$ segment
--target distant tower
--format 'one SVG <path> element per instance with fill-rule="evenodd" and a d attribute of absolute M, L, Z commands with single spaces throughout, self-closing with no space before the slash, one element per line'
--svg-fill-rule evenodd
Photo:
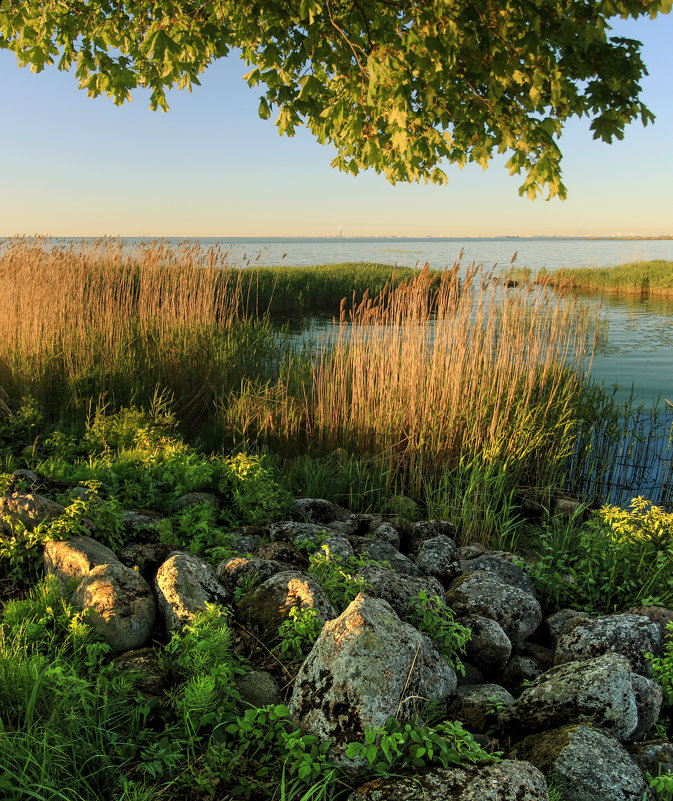
<path fill-rule="evenodd" d="M 338 238 L 342 238 L 342 225 L 339 225 L 338 228 Z"/>

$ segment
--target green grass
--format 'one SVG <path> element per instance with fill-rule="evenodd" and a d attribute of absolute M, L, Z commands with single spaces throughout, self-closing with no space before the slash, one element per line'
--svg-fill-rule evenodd
<path fill-rule="evenodd" d="M 566 290 L 578 290 L 594 293 L 610 293 L 640 296 L 646 298 L 652 297 L 673 298 L 673 262 L 661 260 L 634 262 L 611 267 L 591 267 L 553 271 L 540 271 L 535 277 L 535 282 Z"/>

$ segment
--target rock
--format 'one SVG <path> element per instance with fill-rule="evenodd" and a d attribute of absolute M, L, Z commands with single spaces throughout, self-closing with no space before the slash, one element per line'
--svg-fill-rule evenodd
<path fill-rule="evenodd" d="M 551 502 L 552 512 L 557 515 L 561 515 L 565 517 L 570 518 L 577 514 L 587 506 L 578 501 L 573 499 L 561 497 L 554 497 Z"/>
<path fill-rule="evenodd" d="M 227 532 L 232 538 L 232 548 L 235 552 L 243 555 L 252 554 L 259 548 L 263 540 L 269 536 L 268 528 L 257 526 L 242 526 Z"/>
<path fill-rule="evenodd" d="M 537 600 L 529 593 L 504 582 L 498 575 L 490 571 L 475 571 L 459 577 L 450 586 L 446 594 L 446 603 L 455 610 L 457 615 L 475 614 L 495 620 L 502 628 L 513 644 L 527 639 L 538 627 L 542 619 L 541 607 Z"/>
<path fill-rule="evenodd" d="M 9 525 L 3 522 L 1 518 L 7 515 L 13 521 L 23 524 L 28 531 L 33 531 L 36 526 L 43 522 L 52 520 L 64 513 L 65 509 L 61 504 L 43 496 L 35 494 L 26 494 L 15 492 L 8 496 L 0 497 L 0 526 L 5 533 L 11 533 Z"/>
<path fill-rule="evenodd" d="M 382 599 L 389 603 L 398 615 L 403 618 L 408 615 L 411 601 L 416 598 L 421 590 L 425 591 L 428 597 L 438 596 L 442 597 L 442 587 L 437 580 L 430 577 L 417 578 L 406 576 L 376 565 L 366 565 L 356 575 L 365 581 L 365 587 L 363 591 L 366 595 Z"/>
<path fill-rule="evenodd" d="M 462 561 L 468 561 L 477 558 L 487 552 L 488 549 L 480 543 L 473 542 L 459 548 L 460 557 Z"/>
<path fill-rule="evenodd" d="M 264 560 L 277 561 L 287 565 L 289 569 L 306 570 L 309 565 L 308 557 L 291 543 L 287 542 L 279 541 L 260 545 L 254 553 L 254 556 Z"/>
<path fill-rule="evenodd" d="M 219 498 L 213 493 L 209 492 L 191 492 L 179 497 L 173 505 L 175 510 L 178 511 L 198 505 L 206 505 L 211 507 L 218 512 L 221 505 Z"/>
<path fill-rule="evenodd" d="M 243 675 L 237 676 L 234 681 L 243 702 L 255 708 L 260 708 L 270 704 L 277 705 L 282 703 L 282 696 L 277 680 L 267 671 L 253 670 Z"/>
<path fill-rule="evenodd" d="M 643 606 L 633 607 L 627 610 L 627 613 L 644 616 L 648 617 L 651 621 L 658 624 L 661 632 L 662 638 L 661 642 L 662 648 L 673 640 L 673 632 L 666 627 L 673 622 L 673 610 L 660 606 L 652 605 L 654 606 Z"/>
<path fill-rule="evenodd" d="M 439 520 L 427 520 L 413 523 L 409 526 L 405 539 L 407 549 L 410 555 L 414 556 L 419 552 L 421 544 L 427 540 L 433 539 L 438 536 L 445 536 L 455 541 L 456 535 L 456 527 L 452 522 Z"/>
<path fill-rule="evenodd" d="M 286 541 L 295 544 L 306 542 L 317 548 L 329 537 L 335 534 L 333 530 L 324 525 L 291 521 L 285 521 L 281 522 L 273 523 L 269 526 L 269 533 L 272 541 Z"/>
<path fill-rule="evenodd" d="M 509 729 L 512 734 L 540 731 L 571 723 L 589 722 L 601 727 L 616 738 L 622 740 L 628 738 L 635 729 L 638 721 L 637 708 L 632 685 L 632 672 L 628 660 L 622 655 L 609 653 L 593 659 L 568 663 L 554 668 L 539 676 L 523 691 L 515 703 L 501 714 L 500 723 L 503 729 Z"/>
<path fill-rule="evenodd" d="M 648 773 L 654 777 L 669 772 L 673 772 L 673 744 L 665 740 L 659 739 L 653 739 L 630 744 L 626 746 L 629 753 L 633 760 L 640 768 L 644 774 Z"/>
<path fill-rule="evenodd" d="M 460 558 L 457 546 L 453 539 L 444 535 L 438 536 L 422 542 L 416 558 L 416 566 L 426 575 L 435 577 L 444 587 L 448 587 L 452 581 L 462 573 Z"/>
<path fill-rule="evenodd" d="M 579 619 L 568 625 L 558 637 L 553 661 L 558 665 L 571 661 L 591 658 L 609 652 L 621 654 L 628 658 L 634 671 L 646 676 L 650 676 L 650 662 L 644 658 L 646 653 L 659 654 L 661 639 L 660 627 L 647 617 L 627 614 L 601 616 L 590 619 Z"/>
<path fill-rule="evenodd" d="M 175 550 L 176 546 L 160 542 L 151 543 L 135 543 L 126 546 L 119 551 L 119 561 L 131 568 L 137 567 L 140 573 L 147 582 L 152 583 L 160 566 L 167 558 L 170 553 Z"/>
<path fill-rule="evenodd" d="M 661 710 L 663 695 L 661 687 L 654 681 L 636 673 L 632 673 L 632 685 L 637 708 L 638 723 L 636 728 L 628 737 L 629 742 L 643 739 L 658 719 Z"/>
<path fill-rule="evenodd" d="M 158 569 L 154 584 L 159 611 L 163 617 L 167 635 L 181 632 L 185 625 L 192 621 L 196 613 L 204 610 L 206 603 L 225 605 L 230 602 L 230 595 L 215 576 L 212 568 L 204 561 L 189 553 L 179 551 L 171 553 L 166 561 Z"/>
<path fill-rule="evenodd" d="M 55 575 L 62 580 L 67 580 L 74 577 L 85 577 L 94 567 L 119 561 L 112 550 L 88 536 L 79 536 L 65 541 L 49 541 L 45 543 L 43 555 L 44 572 Z"/>
<path fill-rule="evenodd" d="M 353 534 L 359 529 L 359 521 L 357 516 L 346 509 L 324 499 L 296 498 L 292 506 L 292 513 L 298 520 L 308 523 L 321 524 L 325 525 L 335 523 L 341 524 L 339 531 L 343 534 Z"/>
<path fill-rule="evenodd" d="M 138 648 L 144 644 L 152 632 L 156 616 L 156 604 L 149 585 L 138 573 L 116 561 L 96 566 L 84 577 L 77 587 L 72 598 L 72 604 L 91 611 L 87 619 L 97 633 L 102 636 L 111 647 L 113 652 L 123 652 Z"/>
<path fill-rule="evenodd" d="M 342 559 L 347 559 L 355 554 L 354 553 L 353 548 L 348 539 L 342 535 L 336 534 L 329 537 L 315 553 L 320 553 L 326 547 L 331 555 L 340 557 Z"/>
<path fill-rule="evenodd" d="M 511 658 L 503 672 L 501 678 L 502 685 L 513 695 L 518 698 L 526 687 L 535 679 L 544 672 L 536 662 L 530 658 L 518 655 Z"/>
<path fill-rule="evenodd" d="M 148 510 L 131 509 L 122 511 L 122 521 L 127 538 L 133 538 L 144 541 L 152 540 L 156 538 L 157 526 L 162 517 L 155 512 Z"/>
<path fill-rule="evenodd" d="M 458 622 L 470 629 L 472 635 L 466 646 L 466 658 L 473 663 L 482 671 L 487 674 L 497 674 L 504 669 L 510 657 L 512 648 L 511 642 L 499 624 L 494 620 L 477 615 L 468 615 L 460 618 Z"/>
<path fill-rule="evenodd" d="M 395 548 L 399 550 L 400 544 L 400 535 L 396 528 L 391 524 L 387 522 L 383 522 L 376 526 L 371 532 L 372 537 L 375 539 L 384 541 L 390 543 Z"/>
<path fill-rule="evenodd" d="M 326 621 L 336 617 L 337 613 L 320 586 L 312 577 L 297 571 L 285 571 L 272 576 L 246 593 L 236 604 L 237 618 L 247 626 L 255 630 L 263 640 L 274 641 L 277 637 L 279 628 L 288 617 L 291 608 L 295 606 L 317 610 L 319 620 Z"/>
<path fill-rule="evenodd" d="M 533 580 L 519 567 L 508 560 L 492 553 L 487 553 L 474 559 L 464 562 L 464 572 L 471 572 L 477 570 L 483 570 L 491 572 L 495 574 L 505 582 L 536 597 L 535 586 Z"/>
<path fill-rule="evenodd" d="M 125 652 L 116 657 L 112 662 L 112 666 L 119 671 L 133 674 L 136 686 L 145 697 L 161 695 L 166 689 L 162 678 L 158 656 L 152 646 Z"/>
<path fill-rule="evenodd" d="M 552 649 L 555 649 L 558 637 L 571 623 L 580 620 L 587 620 L 592 618 L 585 613 L 572 609 L 565 608 L 545 618 L 543 628 L 547 635 Z"/>
<path fill-rule="evenodd" d="M 419 697 L 443 701 L 456 690 L 456 675 L 430 639 L 400 619 L 385 601 L 360 594 L 337 619 L 327 622 L 296 677 L 289 706 L 292 718 L 302 730 L 332 744 L 330 759 L 340 766 L 358 770 L 366 763 L 360 758 L 346 758 L 345 750 L 349 742 L 363 740 L 366 726 L 384 725 L 389 718 L 397 714 L 403 719 L 411 713 Z"/>
<path fill-rule="evenodd" d="M 460 659 L 464 670 L 457 672 L 458 686 L 485 684 L 485 680 L 483 674 L 478 667 L 469 662 L 464 659 Z"/>
<path fill-rule="evenodd" d="M 413 499 L 403 494 L 388 496 L 383 503 L 382 508 L 382 512 L 387 515 L 392 515 L 403 520 L 412 520 L 418 517 L 418 505 Z"/>
<path fill-rule="evenodd" d="M 38 493 L 44 491 L 50 492 L 56 490 L 62 490 L 70 485 L 66 482 L 58 481 L 50 478 L 30 469 L 17 469 L 11 474 L 7 492 L 7 494 L 11 494 L 15 492 L 20 494 L 28 492 L 32 494 Z"/>
<path fill-rule="evenodd" d="M 418 577 L 424 576 L 420 569 L 407 557 L 401 553 L 389 543 L 382 540 L 367 540 L 364 544 L 356 548 L 356 552 L 364 555 L 373 560 L 380 562 L 388 562 L 392 570 L 405 576 Z"/>
<path fill-rule="evenodd" d="M 478 685 L 462 685 L 457 688 L 456 694 L 452 696 L 447 707 L 448 719 L 460 721 L 472 733 L 486 733 L 498 726 L 498 715 L 501 709 L 512 704 L 515 700 L 509 692 L 499 685 L 493 684 L 482 684 Z"/>
<path fill-rule="evenodd" d="M 288 571 L 288 566 L 277 561 L 260 559 L 256 557 L 249 558 L 245 557 L 234 557 L 223 561 L 216 567 L 216 577 L 233 597 L 235 590 L 239 588 L 246 592 L 259 585 L 274 575 Z"/>
<path fill-rule="evenodd" d="M 347 801 L 548 801 L 549 797 L 545 780 L 541 772 L 531 764 L 523 761 L 503 760 L 496 763 L 488 763 L 470 767 L 434 768 L 414 771 L 413 776 L 397 776 L 374 780 L 366 783 L 349 795 Z"/>
<path fill-rule="evenodd" d="M 533 642 L 528 641 L 524 641 L 517 644 L 516 649 L 516 655 L 527 658 L 535 662 L 540 669 L 540 672 L 544 672 L 554 666 L 554 651 L 550 649 Z"/>
<path fill-rule="evenodd" d="M 525 738 L 512 749 L 511 756 L 532 762 L 544 773 L 550 785 L 556 787 L 564 801 L 643 801 L 647 788 L 642 772 L 621 745 L 605 732 L 589 725 L 567 726 Z"/>

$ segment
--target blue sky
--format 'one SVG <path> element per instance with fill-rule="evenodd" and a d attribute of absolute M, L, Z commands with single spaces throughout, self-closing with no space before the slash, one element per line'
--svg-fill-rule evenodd
<path fill-rule="evenodd" d="M 608 145 L 593 141 L 586 120 L 569 123 L 561 140 L 568 201 L 530 201 L 518 196 L 519 177 L 510 177 L 496 158 L 486 172 L 473 164 L 462 170 L 448 166 L 449 186 L 391 185 L 371 171 L 354 178 L 331 169 L 332 148 L 317 144 L 307 131 L 299 130 L 294 138 L 280 137 L 272 121 L 257 118 L 259 91 L 249 89 L 240 76 L 250 69 L 234 56 L 210 67 L 192 93 L 171 92 L 169 113 L 151 112 L 142 93 L 120 108 L 105 98 L 91 99 L 78 89 L 73 75 L 49 69 L 38 75 L 17 68 L 14 55 L 0 50 L 0 149 L 3 155 L 0 176 L 0 235 L 47 234 L 58 236 L 332 236 L 341 224 L 345 236 L 390 235 L 429 236 L 520 235 L 673 234 L 673 92 L 673 14 L 650 20 L 614 21 L 615 31 L 641 40 L 650 76 L 643 82 L 643 98 L 658 118 L 652 126 L 631 125 L 623 141 Z"/>

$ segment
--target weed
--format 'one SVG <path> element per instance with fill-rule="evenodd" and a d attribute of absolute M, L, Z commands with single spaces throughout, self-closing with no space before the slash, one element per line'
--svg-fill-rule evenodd
<path fill-rule="evenodd" d="M 426 590 L 420 590 L 418 596 L 410 601 L 408 614 L 404 618 L 421 632 L 429 635 L 435 643 L 440 652 L 454 668 L 464 674 L 464 667 L 458 655 L 465 652 L 465 647 L 471 636 L 470 630 L 455 621 L 453 612 L 438 596 L 428 597 Z"/>
<path fill-rule="evenodd" d="M 288 617 L 281 625 L 278 632 L 280 640 L 279 648 L 281 657 L 293 661 L 303 660 L 305 655 L 313 645 L 322 630 L 323 622 L 319 619 L 317 610 L 313 608 L 306 608 L 294 606 L 289 611 Z"/>

